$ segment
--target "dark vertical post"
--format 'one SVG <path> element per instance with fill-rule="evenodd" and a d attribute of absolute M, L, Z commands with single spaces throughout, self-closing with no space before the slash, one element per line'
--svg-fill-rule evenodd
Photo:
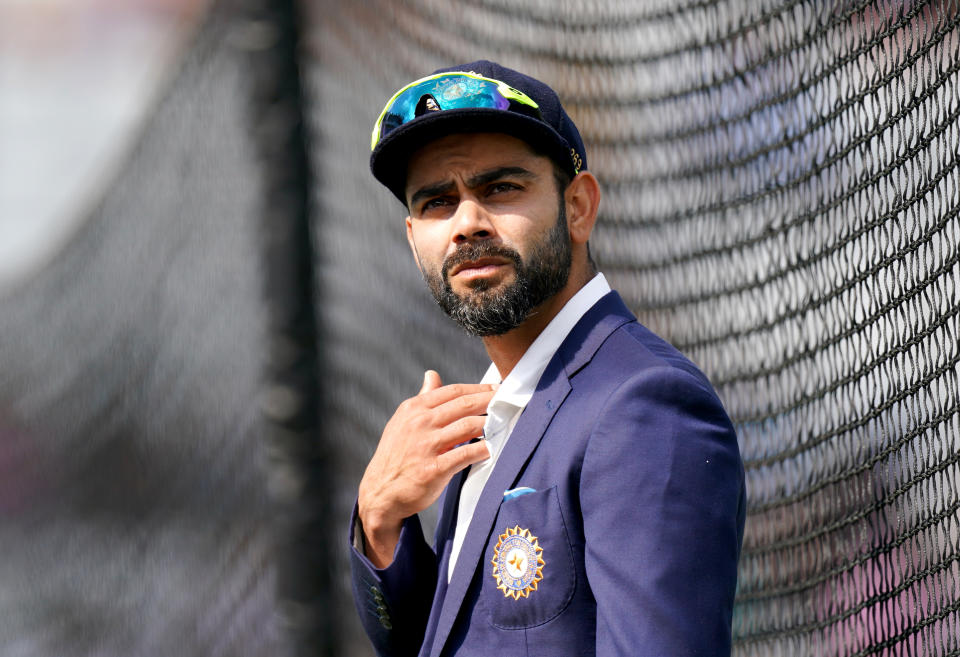
<path fill-rule="evenodd" d="M 295 655 L 335 655 L 338 643 L 330 613 L 331 578 L 329 452 L 319 439 L 317 329 L 313 303 L 314 276 L 310 226 L 312 177 L 308 159 L 308 135 L 305 126 L 299 59 L 300 36 L 297 7 L 294 0 L 246 0 L 243 22 L 238 26 L 237 41 L 250 52 L 251 98 L 251 129 L 259 155 L 266 202 L 263 212 L 263 246 L 270 349 L 262 395 L 262 409 L 268 420 L 267 450 L 271 490 L 278 505 L 277 586 L 279 608 Z"/>

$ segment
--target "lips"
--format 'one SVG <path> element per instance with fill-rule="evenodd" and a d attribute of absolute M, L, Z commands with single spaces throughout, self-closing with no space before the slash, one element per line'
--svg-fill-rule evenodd
<path fill-rule="evenodd" d="M 459 274 L 472 275 L 482 275 L 494 271 L 500 266 L 511 263 L 507 259 L 496 257 L 482 257 L 477 259 L 461 262 L 451 269 L 451 275 L 455 276 Z"/>
<path fill-rule="evenodd" d="M 451 281 L 455 279 L 461 284 L 474 288 L 493 282 L 503 271 L 503 266 L 512 265 L 516 272 L 522 271 L 522 264 L 519 254 L 511 248 L 484 240 L 459 245 L 456 251 L 445 258 L 441 270 L 442 281 L 449 287 Z"/>

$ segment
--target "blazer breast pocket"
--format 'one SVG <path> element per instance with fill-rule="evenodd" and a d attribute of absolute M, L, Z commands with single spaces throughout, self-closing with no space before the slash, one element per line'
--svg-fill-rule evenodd
<path fill-rule="evenodd" d="M 576 588 L 576 571 L 568 535 L 560 509 L 556 486 L 545 490 L 526 494 L 502 502 L 484 556 L 485 565 L 480 598 L 489 612 L 491 624 L 501 629 L 523 629 L 543 624 L 557 617 L 569 604 Z"/>

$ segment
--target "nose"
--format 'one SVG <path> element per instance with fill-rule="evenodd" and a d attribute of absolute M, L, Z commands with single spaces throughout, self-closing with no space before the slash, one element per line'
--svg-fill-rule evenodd
<path fill-rule="evenodd" d="M 481 239 L 489 239 L 495 235 L 495 229 L 492 221 L 481 205 L 470 199 L 463 199 L 459 204 L 454 216 L 454 227 L 452 239 L 455 244 Z"/>

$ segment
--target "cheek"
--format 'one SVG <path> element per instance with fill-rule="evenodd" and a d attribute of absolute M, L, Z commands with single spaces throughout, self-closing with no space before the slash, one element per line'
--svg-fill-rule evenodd
<path fill-rule="evenodd" d="M 431 285 L 435 285 L 439 283 L 442 277 L 442 270 L 445 254 L 436 252 L 430 249 L 429 244 L 421 240 L 415 240 L 413 244 L 416 263 L 422 275 Z"/>
<path fill-rule="evenodd" d="M 430 230 L 422 227 L 412 229 L 408 236 L 408 239 L 419 261 L 424 265 L 437 259 L 438 253 L 442 248 L 442 241 L 436 230 Z"/>
<path fill-rule="evenodd" d="M 526 263 L 530 256 L 539 251 L 553 239 L 557 226 L 557 214 L 547 215 L 545 211 L 541 219 L 535 224 L 529 221 L 523 226 L 523 230 L 516 235 L 504 236 L 504 244 L 516 250 Z"/>

